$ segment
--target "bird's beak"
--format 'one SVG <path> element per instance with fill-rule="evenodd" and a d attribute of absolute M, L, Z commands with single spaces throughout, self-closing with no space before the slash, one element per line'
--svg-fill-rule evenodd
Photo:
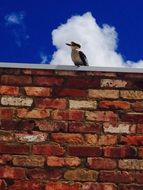
<path fill-rule="evenodd" d="M 73 46 L 71 44 L 67 43 L 66 44 L 66 45 L 71 46 Z"/>

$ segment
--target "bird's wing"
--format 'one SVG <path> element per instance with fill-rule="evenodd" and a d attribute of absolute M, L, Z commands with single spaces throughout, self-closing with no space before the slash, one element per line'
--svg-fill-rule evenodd
<path fill-rule="evenodd" d="M 88 66 L 88 61 L 86 55 L 81 51 L 79 51 L 79 54 L 82 61 L 85 66 Z"/>

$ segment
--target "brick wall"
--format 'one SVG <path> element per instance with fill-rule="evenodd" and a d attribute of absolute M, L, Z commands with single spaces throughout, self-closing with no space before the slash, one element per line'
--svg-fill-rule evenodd
<path fill-rule="evenodd" d="M 40 70 L 24 69 L 3 69 L 0 69 L 1 76 L 0 77 L 0 190 L 143 190 L 143 81 L 143 74 L 81 71 Z"/>

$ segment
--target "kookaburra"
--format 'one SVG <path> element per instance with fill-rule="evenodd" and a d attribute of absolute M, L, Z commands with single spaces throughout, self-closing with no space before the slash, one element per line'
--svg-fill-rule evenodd
<path fill-rule="evenodd" d="M 71 47 L 71 56 L 72 60 L 76 66 L 88 66 L 88 62 L 86 57 L 84 53 L 81 51 L 78 50 L 81 48 L 81 45 L 74 42 L 69 43 L 71 44 L 67 43 L 65 44 Z"/>

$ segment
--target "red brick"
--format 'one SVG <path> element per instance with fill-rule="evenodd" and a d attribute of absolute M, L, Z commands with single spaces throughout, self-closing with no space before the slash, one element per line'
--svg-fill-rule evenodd
<path fill-rule="evenodd" d="M 120 190 L 142 190 L 143 189 L 143 185 L 136 185 L 133 184 L 129 185 L 121 185 L 119 186 Z"/>
<path fill-rule="evenodd" d="M 59 145 L 45 144 L 41 145 L 33 145 L 33 153 L 36 154 L 46 155 L 50 156 L 55 155 L 59 156 L 64 154 L 64 148 Z"/>
<path fill-rule="evenodd" d="M 18 85 L 22 85 L 20 86 L 31 84 L 32 83 L 32 79 L 31 76 L 24 76 L 20 75 L 22 76 L 12 75 L 2 75 L 1 78 L 1 83 L 3 84 Z"/>
<path fill-rule="evenodd" d="M 136 149 L 133 147 L 126 147 L 123 146 L 119 147 L 108 147 L 104 148 L 104 155 L 105 157 L 116 158 L 123 158 L 127 157 L 132 158 L 136 156 L 137 154 Z"/>
<path fill-rule="evenodd" d="M 118 190 L 117 186 L 115 184 L 105 183 L 100 183 L 86 182 L 87 183 L 83 183 L 83 185 L 82 190 Z"/>
<path fill-rule="evenodd" d="M 37 96 L 46 97 L 51 96 L 51 91 L 53 91 L 49 88 L 43 87 L 25 87 L 24 90 L 25 88 L 26 95 L 31 96 Z"/>
<path fill-rule="evenodd" d="M 65 143 L 76 144 L 82 144 L 84 141 L 83 136 L 80 134 L 75 134 L 69 133 L 71 134 L 63 133 L 53 133 L 51 136 L 53 140 L 53 141 L 61 143 Z"/>
<path fill-rule="evenodd" d="M 115 135 L 106 134 L 104 135 L 100 135 L 98 140 L 98 144 L 99 146 L 104 145 L 113 145 L 117 143 L 117 136 Z"/>
<path fill-rule="evenodd" d="M 11 108 L 4 107 L 0 107 L 0 119 L 12 119 L 13 115 L 14 117 L 15 110 Z"/>
<path fill-rule="evenodd" d="M 60 122 L 56 121 L 58 122 L 51 121 L 47 121 L 44 120 L 40 121 L 35 121 L 35 123 L 36 127 L 40 128 L 38 129 L 42 131 L 53 132 L 60 132 L 58 131 L 63 132 L 61 131 L 66 132 L 67 132 L 68 128 L 68 123 L 66 122 L 61 122 L 63 121 Z"/>
<path fill-rule="evenodd" d="M 31 167 L 42 167 L 44 166 L 45 158 L 41 156 L 13 156 L 13 160 L 12 162 L 14 166 Z"/>
<path fill-rule="evenodd" d="M 4 178 L 17 179 L 24 179 L 25 177 L 25 170 L 23 168 L 13 167 L 0 167 L 0 178 Z"/>
<path fill-rule="evenodd" d="M 87 91 L 86 90 L 76 89 L 71 89 L 66 88 L 62 89 L 58 89 L 55 91 L 55 95 L 57 96 L 66 97 L 86 97 L 87 95 Z"/>
<path fill-rule="evenodd" d="M 137 145 L 138 146 L 143 145 L 143 135 L 141 136 L 137 136 L 131 135 L 133 136 L 129 135 L 125 135 L 127 136 L 121 136 L 120 142 L 123 144 L 128 145 Z"/>
<path fill-rule="evenodd" d="M 142 147 L 138 149 L 138 153 L 139 157 L 143 158 L 143 148 Z"/>
<path fill-rule="evenodd" d="M 29 154 L 30 149 L 28 145 L 18 144 L 20 145 L 16 144 L 2 144 L 1 142 L 0 147 L 0 153 L 7 154 Z"/>
<path fill-rule="evenodd" d="M 47 165 L 51 167 L 57 167 L 72 166 L 79 166 L 81 162 L 81 160 L 77 157 L 62 157 L 50 156 L 48 157 L 47 158 Z"/>
<path fill-rule="evenodd" d="M 48 180 L 59 180 L 62 176 L 62 171 L 59 169 L 48 168 L 48 170 L 42 169 L 29 169 L 27 172 L 27 174 L 28 178 L 32 179 L 37 180 L 37 179 L 41 181 Z"/>
<path fill-rule="evenodd" d="M 114 160 L 106 158 L 88 158 L 87 161 L 88 167 L 91 169 L 99 169 L 108 170 L 115 169 L 117 166 L 117 162 Z"/>
<path fill-rule="evenodd" d="M 41 69 L 23 69 L 22 72 L 27 75 L 54 75 L 55 70 L 47 70 L 43 69 L 45 70 Z"/>
<path fill-rule="evenodd" d="M 31 131 L 34 127 L 34 121 L 30 120 L 24 120 L 26 121 L 22 120 L 24 121 L 20 120 L 1 120 L 1 122 L 0 129 L 8 131 L 15 130 L 19 131 L 23 130 L 21 131 L 26 130 Z"/>
<path fill-rule="evenodd" d="M 129 102 L 121 101 L 100 101 L 98 105 L 100 107 L 98 108 L 104 109 L 108 109 L 112 110 L 117 109 L 127 110 L 130 109 L 130 103 Z"/>
<path fill-rule="evenodd" d="M 138 102 L 132 103 L 132 108 L 135 112 L 136 111 L 142 112 L 143 110 L 143 102 L 142 102 L 136 101 Z"/>
<path fill-rule="evenodd" d="M 143 133 L 143 124 L 141 123 L 142 124 L 138 124 L 137 127 L 137 133 Z"/>
<path fill-rule="evenodd" d="M 126 113 L 121 115 L 121 120 L 125 122 L 131 122 L 138 123 L 142 123 L 143 121 L 143 113 L 140 113 L 132 112 L 130 113 Z"/>
<path fill-rule="evenodd" d="M 4 180 L 0 179 L 0 189 L 2 190 L 6 190 L 7 189 L 6 184 Z"/>
<path fill-rule="evenodd" d="M 67 107 L 67 103 L 66 99 L 60 99 L 56 98 L 58 99 L 54 99 L 44 98 L 46 99 L 42 98 L 36 98 L 35 101 L 35 106 L 41 108 L 50 108 L 65 109 Z"/>
<path fill-rule="evenodd" d="M 102 156 L 102 149 L 99 147 L 83 146 L 69 146 L 68 149 L 68 154 L 71 156 L 86 157 L 98 157 Z"/>
<path fill-rule="evenodd" d="M 30 110 L 23 108 L 24 109 L 21 108 L 22 109 L 17 109 L 16 111 L 17 117 L 22 118 L 23 118 L 27 119 L 25 118 L 30 119 L 44 119 L 49 117 L 50 115 L 49 110 L 45 109 L 41 109 L 39 108 L 28 111 Z"/>
<path fill-rule="evenodd" d="M 52 118 L 58 120 L 69 120 L 80 121 L 84 119 L 84 112 L 80 110 L 71 110 L 67 111 L 69 110 L 64 111 L 56 110 L 52 112 Z"/>
<path fill-rule="evenodd" d="M 39 76 L 34 76 L 33 79 L 33 83 L 39 86 L 52 86 L 56 85 L 57 86 L 61 86 L 62 85 L 64 81 L 63 78 L 53 77 Z"/>
<path fill-rule="evenodd" d="M 11 132 L 0 131 L 0 142 L 11 142 L 15 141 L 14 134 L 10 133 Z"/>
<path fill-rule="evenodd" d="M 136 172 L 134 175 L 135 179 L 138 184 L 142 184 L 143 180 L 143 172 Z"/>
<path fill-rule="evenodd" d="M 8 154 L 3 154 L 5 155 L 0 155 L 0 165 L 5 165 L 9 163 L 11 163 L 12 159 L 12 156 Z"/>
<path fill-rule="evenodd" d="M 102 125 L 99 123 L 92 122 L 88 122 L 84 123 L 86 122 L 81 123 L 77 122 L 71 122 L 73 123 L 69 123 L 69 132 L 73 132 L 84 133 L 93 133 L 100 134 L 102 131 Z"/>
<path fill-rule="evenodd" d="M 72 88 L 77 88 L 81 89 L 84 88 L 82 89 L 96 88 L 100 86 L 100 82 L 99 79 L 87 79 L 73 78 L 69 78 L 65 84 L 65 86 Z"/>
<path fill-rule="evenodd" d="M 18 95 L 19 93 L 19 87 L 9 86 L 0 86 L 0 94 L 4 95 L 2 94 L 11 95 Z"/>
<path fill-rule="evenodd" d="M 119 172 L 121 171 L 101 171 L 99 174 L 99 178 L 101 182 L 106 182 L 121 183 L 130 183 L 134 182 L 134 177 L 133 173 L 125 171 Z"/>
<path fill-rule="evenodd" d="M 44 184 L 40 184 L 40 182 L 32 181 L 34 180 L 30 181 L 22 180 L 18 180 L 17 182 L 16 180 L 14 184 L 10 186 L 8 190 L 43 190 L 45 185 Z"/>
<path fill-rule="evenodd" d="M 60 182 L 62 183 L 58 182 L 60 183 L 54 182 L 56 183 L 53 182 L 51 182 L 46 185 L 46 189 L 44 190 L 81 190 L 80 184 L 74 184 L 68 183 L 64 183 Z"/>

